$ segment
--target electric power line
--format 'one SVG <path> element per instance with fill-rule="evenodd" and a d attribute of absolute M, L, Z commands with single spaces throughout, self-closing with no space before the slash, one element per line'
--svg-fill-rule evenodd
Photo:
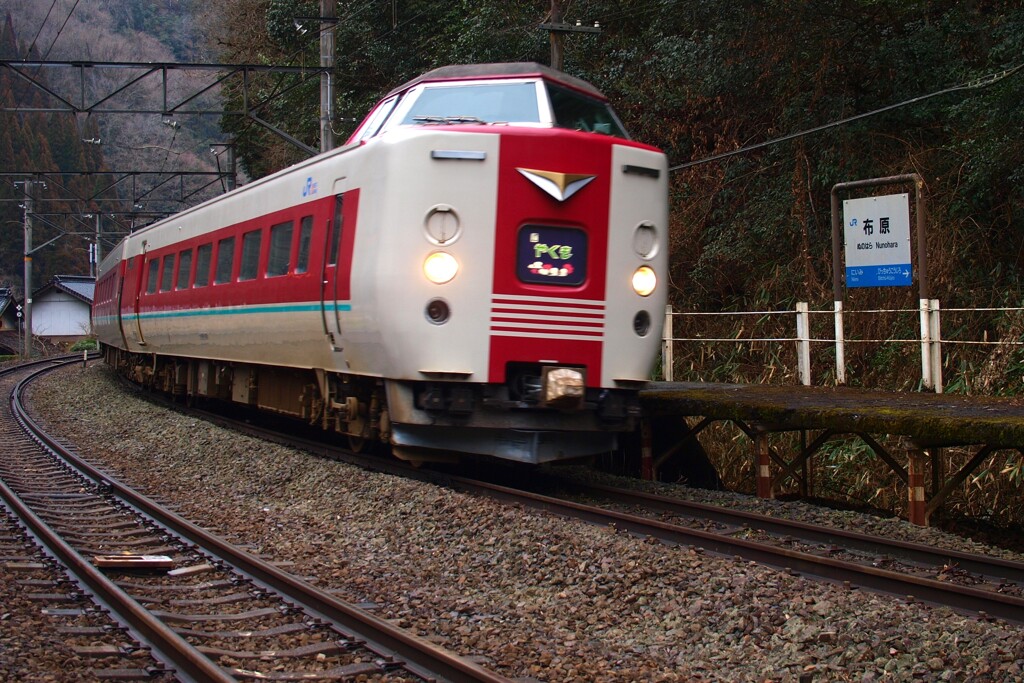
<path fill-rule="evenodd" d="M 992 85 L 1024 69 L 1024 63 L 996 73 L 938 91 L 919 96 L 874 110 L 831 122 L 809 129 L 782 136 L 774 139 L 704 158 L 669 167 L 668 171 L 671 172 L 753 151 L 830 129 L 939 96 L 960 91 L 981 89 Z"/>
<path fill-rule="evenodd" d="M 53 0 L 53 1 L 38 29 L 36 34 L 26 51 L 25 58 L 27 60 L 30 56 L 31 52 L 40 36 L 57 2 L 57 0 Z"/>
<path fill-rule="evenodd" d="M 71 17 L 74 13 L 80 1 L 81 0 L 75 0 L 74 4 L 71 8 L 63 23 L 62 23 L 50 45 L 43 56 L 42 61 L 46 60 L 63 31 Z"/>

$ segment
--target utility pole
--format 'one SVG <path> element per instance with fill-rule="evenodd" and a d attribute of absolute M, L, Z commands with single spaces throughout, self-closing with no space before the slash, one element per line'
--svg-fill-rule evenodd
<path fill-rule="evenodd" d="M 562 71 L 564 67 L 564 46 L 565 36 L 564 32 L 557 30 L 550 30 L 551 61 L 550 66 L 557 70 Z M 563 23 L 562 8 L 559 0 L 551 0 L 551 24 L 555 26 L 559 25 Z"/>
<path fill-rule="evenodd" d="M 564 22 L 560 0 L 551 0 L 550 22 L 541 24 L 541 28 L 550 31 L 551 58 L 550 63 L 551 67 L 559 71 L 564 70 L 564 44 L 566 34 L 579 32 L 592 33 L 601 33 L 600 25 L 596 21 L 593 27 L 584 25 L 578 20 L 574 25 Z"/>
<path fill-rule="evenodd" d="M 95 242 L 95 262 L 96 270 L 94 275 L 98 275 L 98 271 L 99 265 L 102 260 L 101 241 L 101 227 L 102 215 L 98 210 L 95 216 L 96 221 L 95 226 L 96 235 Z"/>
<path fill-rule="evenodd" d="M 226 149 L 228 157 L 227 162 L 228 172 L 227 185 L 228 191 L 233 191 L 236 187 L 236 177 L 237 173 L 235 151 L 234 144 L 233 142 L 228 145 Z"/>
<path fill-rule="evenodd" d="M 237 172 L 234 148 L 235 144 L 233 140 L 231 142 L 221 143 L 211 143 L 210 152 L 214 155 L 216 160 L 218 173 L 222 173 L 221 168 L 221 154 L 226 154 L 227 158 L 226 165 L 228 169 L 224 173 L 222 182 L 226 192 L 233 191 L 236 187 L 236 178 Z M 219 152 L 217 148 L 223 148 Z"/>
<path fill-rule="evenodd" d="M 43 185 L 40 181 L 23 180 L 25 197 L 24 210 L 24 269 L 23 273 L 24 291 L 24 357 L 29 360 L 32 355 L 32 223 L 33 206 L 32 185 Z"/>
<path fill-rule="evenodd" d="M 337 0 L 320 0 L 320 15 L 321 65 L 322 69 L 321 78 L 320 153 L 326 152 L 334 148 L 334 137 L 332 125 L 333 119 L 333 75 L 335 48 L 336 4 Z"/>

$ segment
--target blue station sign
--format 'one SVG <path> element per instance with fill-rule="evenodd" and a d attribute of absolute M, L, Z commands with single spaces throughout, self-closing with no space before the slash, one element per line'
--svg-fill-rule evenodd
<path fill-rule="evenodd" d="M 862 287 L 911 286 L 912 280 L 909 209 L 908 193 L 901 194 L 845 200 L 843 206 L 845 247 L 846 283 L 847 288 Z"/>

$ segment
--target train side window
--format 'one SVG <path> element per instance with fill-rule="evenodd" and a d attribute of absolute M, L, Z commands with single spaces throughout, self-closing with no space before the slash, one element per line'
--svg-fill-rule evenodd
<path fill-rule="evenodd" d="M 149 269 L 147 287 L 146 291 L 148 295 L 157 292 L 157 287 L 159 275 L 159 259 L 152 259 L 149 263 Z"/>
<path fill-rule="evenodd" d="M 218 243 L 216 270 L 214 284 L 222 284 L 230 282 L 232 273 L 235 237 L 231 237 L 220 240 Z"/>
<path fill-rule="evenodd" d="M 380 131 L 383 125 L 394 109 L 400 97 L 396 96 L 385 101 L 370 114 L 361 130 L 359 131 L 355 141 L 364 140 L 374 136 Z"/>
<path fill-rule="evenodd" d="M 295 269 L 295 273 L 305 273 L 308 269 L 309 255 L 313 224 L 313 216 L 304 216 L 301 220 L 299 237 L 297 261 Z"/>
<path fill-rule="evenodd" d="M 547 88 L 555 118 L 555 125 L 561 128 L 566 128 L 588 132 L 600 133 L 628 139 L 628 136 L 610 106 L 606 103 L 568 89 L 548 84 Z"/>
<path fill-rule="evenodd" d="M 292 220 L 272 226 L 270 230 L 270 248 L 266 274 L 268 278 L 287 274 L 291 258 L 291 249 L 293 226 Z"/>
<path fill-rule="evenodd" d="M 175 259 L 175 254 L 168 254 L 163 259 L 163 264 L 161 281 L 160 286 L 160 291 L 163 292 L 171 290 L 173 282 Z"/>
<path fill-rule="evenodd" d="M 212 248 L 212 242 L 198 247 L 196 254 L 196 274 L 193 286 L 197 288 L 204 287 L 209 284 L 209 277 L 211 264 Z"/>
<path fill-rule="evenodd" d="M 241 264 L 239 276 L 239 281 L 254 280 L 257 276 L 260 252 L 262 230 L 255 230 L 243 234 Z"/>
<path fill-rule="evenodd" d="M 192 257 L 192 250 L 191 249 L 180 252 L 178 260 L 178 269 L 176 285 L 177 290 L 187 289 L 189 285 L 189 280 L 191 275 Z"/>
<path fill-rule="evenodd" d="M 328 253 L 328 265 L 333 265 L 337 264 L 341 234 L 343 229 L 343 203 L 344 195 L 340 194 L 336 196 L 333 226 L 330 245 Z"/>

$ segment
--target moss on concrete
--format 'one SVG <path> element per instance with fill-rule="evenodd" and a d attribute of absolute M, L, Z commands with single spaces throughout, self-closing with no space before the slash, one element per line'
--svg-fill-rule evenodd
<path fill-rule="evenodd" d="M 833 429 L 841 432 L 903 435 L 924 446 L 982 444 L 1000 448 L 1024 448 L 1024 402 L 1017 399 L 871 391 L 844 388 L 688 383 L 654 383 L 640 394 L 647 414 L 699 416 L 725 420 L 738 420 L 773 431 L 808 429 Z"/>

